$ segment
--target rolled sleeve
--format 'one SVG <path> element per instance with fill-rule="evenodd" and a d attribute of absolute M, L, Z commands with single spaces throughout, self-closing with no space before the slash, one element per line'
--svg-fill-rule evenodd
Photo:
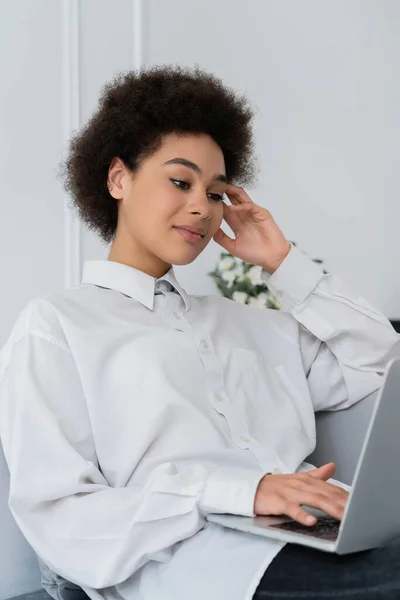
<path fill-rule="evenodd" d="M 250 473 L 247 470 L 223 471 L 219 469 L 211 474 L 207 481 L 200 498 L 199 505 L 200 510 L 204 513 L 225 513 L 255 517 L 254 508 L 254 504 L 257 488 L 260 481 L 265 474 L 264 472 L 257 470 Z"/>

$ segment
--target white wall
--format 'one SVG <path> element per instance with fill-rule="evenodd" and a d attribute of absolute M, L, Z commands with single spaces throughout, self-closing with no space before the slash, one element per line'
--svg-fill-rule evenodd
<path fill-rule="evenodd" d="M 400 222 L 398 174 L 400 170 L 400 79 L 400 3 L 396 0 L 250 0 L 246 2 L 227 0 L 192 1 L 178 0 L 149 0 L 148 7 L 149 36 L 146 45 L 146 57 L 149 63 L 177 62 L 189 65 L 197 63 L 223 77 L 227 83 L 246 92 L 258 108 L 257 139 L 261 170 L 258 188 L 252 192 L 253 199 L 270 210 L 288 238 L 294 240 L 310 257 L 323 258 L 327 269 L 338 274 L 391 318 L 400 318 L 400 249 L 397 243 L 397 226 Z M 215 243 L 192 267 L 180 267 L 181 279 L 200 293 L 205 281 L 204 272 L 217 256 L 217 247 Z"/>
<path fill-rule="evenodd" d="M 63 217 L 62 198 L 53 174 L 62 146 L 62 49 L 61 12 L 57 3 L 40 0 L 34 3 L 27 1 L 1 4 L 0 33 L 0 72 L 1 76 L 0 111 L 0 170 L 1 190 L 0 213 L 0 252 L 1 298 L 0 335 L 1 341 L 18 310 L 29 296 L 46 290 L 49 285 L 60 285 L 63 280 Z"/>
<path fill-rule="evenodd" d="M 198 64 L 222 77 L 226 83 L 247 94 L 257 109 L 256 136 L 260 165 L 259 185 L 250 193 L 256 202 L 269 208 L 286 235 L 311 257 L 323 258 L 327 269 L 335 272 L 391 318 L 400 318 L 400 283 L 396 267 L 400 256 L 396 230 L 400 215 L 396 174 L 400 171 L 399 135 L 400 131 L 399 101 L 400 33 L 400 5 L 396 0 L 272 1 L 192 0 L 144 0 L 142 19 L 142 57 L 145 64 L 178 63 L 188 65 Z M 86 65 L 88 94 L 82 98 L 83 116 L 89 115 L 96 102 L 96 94 L 101 84 L 119 64 L 109 60 L 104 39 L 108 37 L 100 14 L 95 27 L 84 29 L 92 38 Z M 215 285 L 206 273 L 214 267 L 221 248 L 213 242 L 193 264 L 175 268 L 182 283 L 192 293 L 216 293 Z M 91 234 L 83 235 L 83 258 L 106 256 L 106 251 Z M 124 30 L 109 47 L 124 46 Z M 92 16 L 100 12 L 90 3 Z"/>

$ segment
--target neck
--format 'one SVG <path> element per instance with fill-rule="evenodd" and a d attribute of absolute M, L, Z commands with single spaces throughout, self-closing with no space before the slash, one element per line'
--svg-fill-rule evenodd
<path fill-rule="evenodd" d="M 107 260 L 124 264 L 146 273 L 157 279 L 165 274 L 171 269 L 171 264 L 165 262 L 153 254 L 130 236 L 123 236 L 117 232 L 109 253 Z"/>

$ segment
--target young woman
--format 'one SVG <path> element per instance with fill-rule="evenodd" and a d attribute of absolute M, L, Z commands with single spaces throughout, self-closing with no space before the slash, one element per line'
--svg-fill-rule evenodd
<path fill-rule="evenodd" d="M 0 432 L 11 477 L 9 505 L 19 527 L 40 558 L 72 592 L 81 588 L 90 598 L 112 600 L 248 600 L 252 598 L 400 598 L 400 554 L 398 546 L 340 557 L 281 543 L 205 522 L 211 511 L 244 515 L 286 514 L 306 525 L 316 522 L 302 506 L 314 506 L 341 520 L 348 493 L 345 486 L 331 479 L 336 468 L 332 463 L 317 469 L 303 461 L 315 447 L 315 410 L 346 408 L 379 388 L 386 364 L 399 350 L 399 337 L 384 316 L 332 274 L 328 274 L 289 243 L 268 210 L 255 204 L 241 186 L 254 181 L 252 111 L 246 99 L 203 70 L 167 66 L 120 74 L 104 88 L 96 113 L 73 138 L 62 170 L 65 186 L 82 220 L 106 242 L 112 242 L 108 260 L 86 262 L 81 285 L 33 299 L 18 318 L 0 359 Z M 282 311 L 252 308 L 216 295 L 190 296 L 176 280 L 173 265 L 191 264 L 212 240 L 241 259 L 262 267 L 262 277 L 286 309 Z M 223 219 L 233 229 L 234 240 L 221 231 Z M 47 589 L 58 598 L 50 583 Z"/>

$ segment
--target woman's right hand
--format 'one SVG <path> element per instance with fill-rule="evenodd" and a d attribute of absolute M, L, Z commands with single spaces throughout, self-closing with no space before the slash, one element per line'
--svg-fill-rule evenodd
<path fill-rule="evenodd" d="M 349 495 L 347 491 L 335 485 L 328 483 L 327 479 L 331 478 L 335 472 L 336 468 L 334 463 L 329 463 L 307 472 L 291 474 L 267 474 L 261 479 L 256 492 L 254 507 L 254 512 L 258 515 L 286 515 L 304 525 L 314 525 L 317 519 L 300 506 L 304 505 L 318 509 L 340 520 L 343 516 L 345 506 Z"/>

